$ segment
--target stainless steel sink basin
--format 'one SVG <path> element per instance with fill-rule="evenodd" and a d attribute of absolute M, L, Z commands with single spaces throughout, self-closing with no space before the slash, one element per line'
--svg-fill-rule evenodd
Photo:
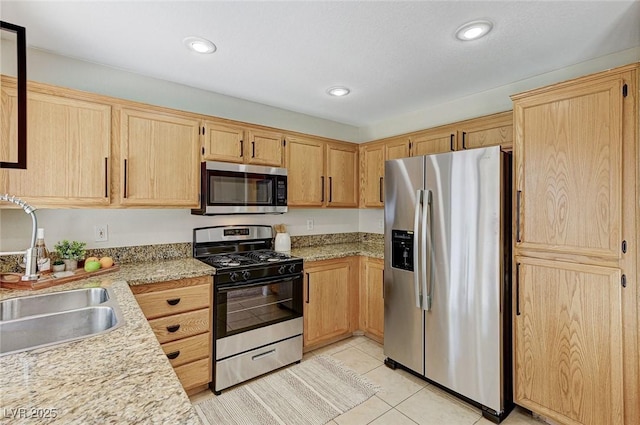
<path fill-rule="evenodd" d="M 121 326 L 124 322 L 122 315 L 115 299 L 110 290 L 106 291 L 102 288 L 91 288 L 82 292 L 74 290 L 23 298 L 40 298 L 33 303 L 41 303 L 49 299 L 60 308 L 65 307 L 67 311 L 58 311 L 52 312 L 53 307 L 47 310 L 46 305 L 41 312 L 26 309 L 32 307 L 31 301 L 26 301 L 22 306 L 22 316 L 18 315 L 14 318 L 0 321 L 0 356 L 26 351 L 69 342 L 109 332 Z M 68 300 L 75 300 L 75 304 L 58 300 L 66 300 L 65 294 L 70 294 Z M 19 306 L 21 297 L 7 301 L 17 301 Z M 100 305 L 86 305 L 94 302 Z M 62 295 L 62 298 L 53 296 Z"/>
<path fill-rule="evenodd" d="M 12 320 L 29 316 L 61 312 L 101 304 L 109 300 L 109 294 L 105 288 L 83 288 L 85 289 L 72 290 L 39 295 L 27 296 L 0 301 L 0 321 Z"/>

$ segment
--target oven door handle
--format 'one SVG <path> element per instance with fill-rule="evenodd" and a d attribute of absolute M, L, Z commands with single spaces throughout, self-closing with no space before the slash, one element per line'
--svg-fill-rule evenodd
<path fill-rule="evenodd" d="M 221 284 L 216 284 L 215 287 L 216 291 L 221 293 L 235 290 L 262 286 L 270 284 L 274 284 L 293 281 L 297 279 L 301 279 L 303 275 L 299 274 L 300 275 L 283 278 L 274 278 L 272 277 L 255 280 L 248 282 L 237 282 Z"/>

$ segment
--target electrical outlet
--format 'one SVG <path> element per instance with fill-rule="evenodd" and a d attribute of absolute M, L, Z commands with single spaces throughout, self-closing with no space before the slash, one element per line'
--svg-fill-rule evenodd
<path fill-rule="evenodd" d="M 379 219 L 378 224 L 378 228 L 380 229 L 384 229 L 384 219 Z"/>
<path fill-rule="evenodd" d="M 307 226 L 307 230 L 313 230 L 314 226 L 314 220 L 312 219 L 307 219 L 307 223 L 306 221 Z"/>
<path fill-rule="evenodd" d="M 106 224 L 102 224 L 100 225 L 95 225 L 94 228 L 94 240 L 97 242 L 101 242 L 108 241 L 108 225 Z"/>

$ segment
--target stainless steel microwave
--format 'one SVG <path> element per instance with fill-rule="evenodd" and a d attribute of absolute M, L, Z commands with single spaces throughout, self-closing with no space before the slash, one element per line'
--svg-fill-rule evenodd
<path fill-rule="evenodd" d="M 287 213 L 287 170 L 282 168 L 208 161 L 201 163 L 201 181 L 200 208 L 190 210 L 195 215 L 246 214 Z"/>

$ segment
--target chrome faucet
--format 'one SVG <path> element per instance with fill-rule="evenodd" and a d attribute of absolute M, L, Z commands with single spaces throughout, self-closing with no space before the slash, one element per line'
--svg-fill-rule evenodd
<path fill-rule="evenodd" d="M 31 246 L 25 251 L 4 252 L 0 252 L 0 256 L 11 255 L 24 255 L 25 257 L 26 267 L 24 276 L 22 276 L 21 280 L 26 281 L 38 280 L 37 267 L 37 257 L 35 248 L 37 231 L 37 219 L 35 213 L 35 208 L 18 198 L 7 194 L 0 194 L 0 201 L 4 201 L 15 204 L 21 207 L 25 212 L 31 216 L 32 220 L 32 233 Z"/>

